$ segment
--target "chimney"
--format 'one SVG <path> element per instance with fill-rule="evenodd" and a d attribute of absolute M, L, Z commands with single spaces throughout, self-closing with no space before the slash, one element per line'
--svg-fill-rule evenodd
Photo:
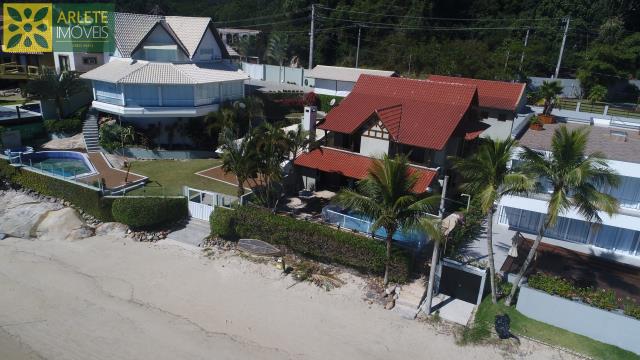
<path fill-rule="evenodd" d="M 317 110 L 316 106 L 304 106 L 304 114 L 302 122 L 302 129 L 309 132 L 311 134 L 315 134 L 317 114 Z"/>

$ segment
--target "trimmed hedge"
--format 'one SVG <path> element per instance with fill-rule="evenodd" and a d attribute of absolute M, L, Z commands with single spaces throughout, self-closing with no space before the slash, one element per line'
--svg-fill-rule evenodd
<path fill-rule="evenodd" d="M 216 235 L 223 238 L 228 239 L 234 239 L 235 235 L 235 231 L 234 210 L 228 209 L 221 207 L 216 207 L 214 211 L 210 214 L 210 224 L 211 232 Z"/>
<path fill-rule="evenodd" d="M 542 273 L 530 275 L 527 281 L 530 287 L 554 295 L 569 299 L 577 299 L 592 306 L 607 310 L 611 310 L 621 308 L 614 290 L 610 289 L 581 288 L 576 286 L 571 282 L 560 277 L 547 275 Z"/>
<path fill-rule="evenodd" d="M 187 217 L 188 213 L 187 199 L 183 197 L 123 197 L 113 199 L 112 210 L 113 217 L 115 221 L 123 223 L 135 229 L 148 229 L 158 227 L 179 221 Z"/>
<path fill-rule="evenodd" d="M 385 267 L 386 251 L 384 242 L 339 230 L 323 225 L 272 214 L 270 211 L 255 207 L 243 206 L 233 210 L 220 211 L 217 207 L 211 218 L 211 227 L 215 235 L 230 238 L 256 238 L 275 245 L 284 245 L 295 252 L 314 259 L 325 262 L 331 262 L 351 267 L 363 272 L 383 275 Z M 400 249 L 394 249 L 391 260 L 390 277 L 393 281 L 404 282 L 408 279 L 410 268 L 410 254 Z"/>
<path fill-rule="evenodd" d="M 103 221 L 114 221 L 111 212 L 111 202 L 101 197 L 100 192 L 96 190 L 56 178 L 48 176 L 16 167 L 11 166 L 8 161 L 0 158 L 0 178 L 5 178 L 11 183 L 26 188 L 30 189 L 44 195 L 61 198 L 73 204 L 89 214 Z"/>

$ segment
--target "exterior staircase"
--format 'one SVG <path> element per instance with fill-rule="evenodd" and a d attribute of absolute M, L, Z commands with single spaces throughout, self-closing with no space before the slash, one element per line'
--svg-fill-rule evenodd
<path fill-rule="evenodd" d="M 84 122 L 82 131 L 86 148 L 88 153 L 97 152 L 101 151 L 99 144 L 99 132 L 97 112 L 95 110 L 91 110 L 87 112 L 87 116 Z"/>
<path fill-rule="evenodd" d="M 167 239 L 173 240 L 193 246 L 197 247 L 201 247 L 203 243 L 205 238 L 209 236 L 211 231 L 209 223 L 205 221 L 191 218 L 186 225 L 182 228 L 172 232 L 167 235 Z"/>
<path fill-rule="evenodd" d="M 427 287 L 427 282 L 426 278 L 422 277 L 410 283 L 403 285 L 400 290 L 393 310 L 394 311 L 404 318 L 412 320 L 415 319 L 420 309 L 420 306 L 426 293 Z"/>

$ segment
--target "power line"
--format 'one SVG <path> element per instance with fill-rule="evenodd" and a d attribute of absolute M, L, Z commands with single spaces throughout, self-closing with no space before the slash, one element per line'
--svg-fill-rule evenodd
<path fill-rule="evenodd" d="M 292 12 L 284 13 L 280 13 L 271 15 L 267 15 L 258 17 L 233 20 L 217 21 L 212 22 L 215 24 L 226 24 L 242 22 L 250 22 L 256 20 L 260 20 L 272 18 L 276 18 L 286 16 L 303 13 L 308 11 L 308 7 L 300 10 Z"/>
<path fill-rule="evenodd" d="M 408 18 L 417 19 L 436 20 L 459 21 L 551 21 L 555 20 L 562 19 L 561 17 L 555 18 L 487 18 L 456 18 L 434 17 L 415 16 L 403 15 L 398 15 L 379 13 L 375 13 L 351 10 L 346 10 L 326 7 L 321 5 L 316 5 L 316 7 L 326 10 L 336 11 L 341 12 L 353 13 L 386 17 Z"/>

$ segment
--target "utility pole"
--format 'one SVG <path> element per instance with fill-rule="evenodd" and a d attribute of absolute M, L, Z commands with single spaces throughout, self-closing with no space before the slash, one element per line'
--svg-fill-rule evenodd
<path fill-rule="evenodd" d="M 439 254 L 440 241 L 445 239 L 438 239 L 434 241 L 434 246 L 431 260 L 428 287 L 425 302 L 421 304 L 422 310 L 428 315 L 430 315 L 432 307 L 433 295 L 434 290 L 435 276 L 437 271 Z M 441 227 L 445 209 L 445 200 L 447 189 L 449 177 L 447 174 L 444 179 L 441 197 L 440 202 L 439 212 L 438 216 L 439 220 L 438 226 Z"/>
<path fill-rule="evenodd" d="M 361 24 L 358 24 L 358 33 L 357 48 L 356 55 L 355 68 L 358 68 L 359 56 L 360 45 L 361 33 L 361 28 L 362 28 Z"/>
<path fill-rule="evenodd" d="M 566 21 L 563 38 L 562 41 L 557 64 L 555 71 L 555 75 L 554 78 L 557 79 L 559 75 L 560 68 L 563 55 L 563 53 L 565 45 L 570 22 L 570 16 L 567 16 L 565 20 Z"/>
<path fill-rule="evenodd" d="M 524 47 L 522 51 L 521 56 L 519 68 L 519 72 L 522 73 L 522 70 L 525 53 L 525 48 L 527 47 L 528 39 L 530 31 L 530 28 L 527 28 L 527 29 L 524 42 Z"/>
<path fill-rule="evenodd" d="M 308 68 L 311 70 L 313 67 L 313 58 L 314 46 L 315 24 L 315 4 L 311 4 L 311 19 L 309 37 L 310 35 L 309 48 L 309 61 Z"/>

